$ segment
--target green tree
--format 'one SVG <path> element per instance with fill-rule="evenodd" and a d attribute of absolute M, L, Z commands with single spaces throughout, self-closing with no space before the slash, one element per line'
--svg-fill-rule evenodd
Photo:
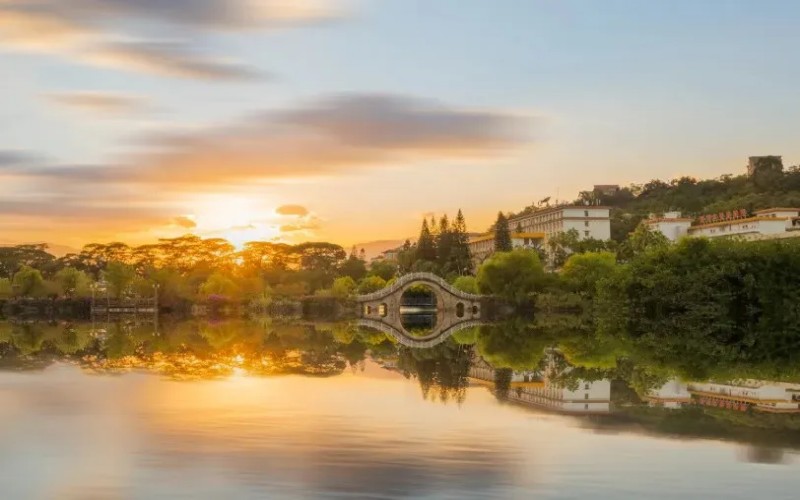
<path fill-rule="evenodd" d="M 358 290 L 359 294 L 366 294 L 374 292 L 380 290 L 386 286 L 386 281 L 378 276 L 368 276 L 360 282 L 358 286 Z"/>
<path fill-rule="evenodd" d="M 241 292 L 240 288 L 230 277 L 218 272 L 211 275 L 199 288 L 199 293 L 202 297 L 207 298 L 214 296 L 223 297 L 227 299 L 235 300 L 239 298 Z"/>
<path fill-rule="evenodd" d="M 331 288 L 331 292 L 332 296 L 338 299 L 343 300 L 348 298 L 356 291 L 357 285 L 351 276 L 344 276 L 335 279 Z"/>
<path fill-rule="evenodd" d="M 461 291 L 469 293 L 478 294 L 479 290 L 478 283 L 476 278 L 472 276 L 458 276 L 453 282 L 453 286 L 457 289 Z"/>
<path fill-rule="evenodd" d="M 67 297 L 86 296 L 89 292 L 89 287 L 92 281 L 86 273 L 72 267 L 65 267 L 56 273 L 55 278 L 58 288 L 61 294 Z"/>
<path fill-rule="evenodd" d="M 370 266 L 369 275 L 381 277 L 383 280 L 388 281 L 395 277 L 398 270 L 397 266 L 393 262 L 381 259 L 382 260 L 373 261 Z"/>
<path fill-rule="evenodd" d="M 546 277 L 542 265 L 536 252 L 523 249 L 519 249 L 509 252 L 499 252 L 494 254 L 482 264 L 479 270 L 477 279 L 479 288 L 482 293 L 492 294 L 519 305 L 528 301 L 532 293 L 542 289 L 546 281 Z"/>
<path fill-rule="evenodd" d="M 117 298 L 121 297 L 126 293 L 136 277 L 135 269 L 131 266 L 118 261 L 113 261 L 108 264 L 103 272 L 103 276 L 108 285 L 113 296 Z"/>
<path fill-rule="evenodd" d="M 469 275 L 473 269 L 471 253 L 469 247 L 469 237 L 467 231 L 466 222 L 461 209 L 459 209 L 452 228 L 452 237 L 449 264 L 450 268 L 457 273 L 463 275 Z"/>
<path fill-rule="evenodd" d="M 502 212 L 499 211 L 495 225 L 495 233 L 494 248 L 496 252 L 509 252 L 513 250 L 512 240 L 511 237 L 508 220 Z"/>
<path fill-rule="evenodd" d="M 17 295 L 25 297 L 37 296 L 41 295 L 45 292 L 44 285 L 44 279 L 40 271 L 24 264 L 13 276 L 13 287 Z"/>
<path fill-rule="evenodd" d="M 13 294 L 13 290 L 11 282 L 8 278 L 0 278 L 0 298 L 10 298 Z"/>
<path fill-rule="evenodd" d="M 339 273 L 343 276 L 349 277 L 355 281 L 360 281 L 367 273 L 366 263 L 360 258 L 357 255 L 355 247 L 353 249 L 349 257 L 340 265 Z"/>
<path fill-rule="evenodd" d="M 617 266 L 615 253 L 607 252 L 589 252 L 580 254 L 574 254 L 569 257 L 563 267 L 560 276 L 572 289 L 586 294 L 590 296 L 594 296 L 596 292 L 596 288 L 599 281 L 613 275 Z"/>
<path fill-rule="evenodd" d="M 646 223 L 640 223 L 635 230 L 622 244 L 618 252 L 620 259 L 627 261 L 645 253 L 651 251 L 663 249 L 669 246 L 670 242 L 667 237 L 660 232 L 652 229 Z"/>
<path fill-rule="evenodd" d="M 435 240 L 428 225 L 427 219 L 424 219 L 422 225 L 416 249 L 416 259 L 424 261 L 435 262 L 437 254 Z"/>

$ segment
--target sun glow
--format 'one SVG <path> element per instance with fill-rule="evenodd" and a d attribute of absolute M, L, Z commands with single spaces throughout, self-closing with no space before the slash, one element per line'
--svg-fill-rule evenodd
<path fill-rule="evenodd" d="M 269 220 L 269 214 L 274 213 L 274 208 L 268 207 L 264 201 L 251 199 L 243 196 L 227 195 L 206 196 L 192 204 L 196 207 L 193 218 L 197 223 L 196 232 L 205 238 L 217 237 L 226 239 L 239 250 L 249 241 L 256 241 L 273 240 L 280 235 L 279 224 Z"/>

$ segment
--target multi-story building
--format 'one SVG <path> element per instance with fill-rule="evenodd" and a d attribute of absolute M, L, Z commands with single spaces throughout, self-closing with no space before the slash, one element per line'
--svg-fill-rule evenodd
<path fill-rule="evenodd" d="M 680 212 L 669 212 L 660 217 L 651 216 L 645 223 L 655 230 L 660 232 L 673 242 L 684 236 L 695 236 L 711 238 L 737 236 L 746 239 L 768 239 L 800 236 L 800 232 L 793 232 L 800 230 L 800 208 L 770 208 L 750 214 L 743 210 L 727 211 L 723 213 L 702 216 L 696 219 L 681 217 Z"/>
<path fill-rule="evenodd" d="M 494 252 L 495 233 L 494 231 L 477 236 L 471 237 L 469 241 L 469 247 L 473 261 L 476 268 Z M 538 232 L 527 232 L 519 233 L 513 232 L 511 235 L 512 246 L 514 249 L 519 248 L 526 248 L 531 249 L 541 247 L 545 237 L 544 233 Z"/>
<path fill-rule="evenodd" d="M 565 205 L 545 208 L 522 214 L 509 219 L 509 227 L 513 229 L 520 228 L 522 233 L 544 233 L 545 242 L 553 235 L 575 229 L 581 239 L 591 238 L 601 240 L 609 240 L 611 236 L 610 227 L 610 207 L 596 206 L 581 206 Z"/>

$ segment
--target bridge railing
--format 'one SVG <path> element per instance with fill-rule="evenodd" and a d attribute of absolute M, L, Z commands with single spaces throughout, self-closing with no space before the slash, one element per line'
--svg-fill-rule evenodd
<path fill-rule="evenodd" d="M 356 299 L 360 302 L 377 300 L 390 295 L 396 292 L 408 284 L 417 281 L 434 283 L 454 295 L 465 300 L 480 300 L 484 296 L 461 291 L 457 289 L 441 277 L 431 273 L 420 272 L 406 274 L 402 276 L 389 286 L 375 292 L 369 294 L 357 296 Z"/>

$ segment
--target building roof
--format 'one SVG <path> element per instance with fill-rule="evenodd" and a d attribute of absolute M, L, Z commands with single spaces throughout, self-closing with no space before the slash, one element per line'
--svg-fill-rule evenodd
<path fill-rule="evenodd" d="M 776 208 L 771 208 L 758 210 L 753 213 L 759 214 L 763 213 L 778 212 L 789 211 L 800 212 L 800 208 L 799 208 L 774 207 Z"/>
<path fill-rule="evenodd" d="M 559 206 L 556 206 L 535 210 L 531 212 L 522 213 L 509 218 L 509 222 L 515 220 L 540 215 L 571 209 L 587 210 L 592 209 L 607 209 L 609 210 L 613 207 L 597 205 L 563 205 Z"/>
<path fill-rule="evenodd" d="M 514 239 L 524 238 L 539 239 L 545 239 L 545 233 L 541 232 L 511 232 L 511 238 Z M 495 235 L 494 231 L 484 234 L 474 238 L 469 238 L 469 243 L 475 243 L 488 240 L 494 239 Z"/>
<path fill-rule="evenodd" d="M 757 216 L 741 219 L 736 219 L 716 222 L 699 225 L 695 225 L 690 227 L 690 231 L 692 230 L 713 227 L 717 227 L 724 226 L 746 222 L 768 221 L 772 221 L 789 220 L 785 217 L 770 217 Z"/>

